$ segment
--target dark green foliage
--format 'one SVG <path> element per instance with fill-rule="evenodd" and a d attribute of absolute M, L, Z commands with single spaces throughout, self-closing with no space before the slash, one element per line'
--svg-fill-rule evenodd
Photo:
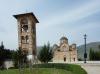
<path fill-rule="evenodd" d="M 12 59 L 12 52 L 14 51 L 7 49 L 5 49 L 3 43 L 3 41 L 0 47 L 0 68 L 3 68 L 4 66 L 4 61 Z"/>
<path fill-rule="evenodd" d="M 0 48 L 0 68 L 3 68 L 4 66 L 4 61 L 9 60 L 15 61 L 14 62 L 14 64 L 16 68 L 17 68 L 24 63 L 28 62 L 27 61 L 27 57 L 25 56 L 27 56 L 27 52 L 23 51 L 23 53 L 20 47 L 17 51 L 16 49 L 16 51 L 7 49 L 4 48 L 3 42 L 2 41 Z"/>
<path fill-rule="evenodd" d="M 100 45 L 98 45 L 99 51 L 100 49 Z"/>
<path fill-rule="evenodd" d="M 90 48 L 91 48 L 95 51 L 99 51 L 100 50 L 99 45 L 100 47 L 100 42 L 90 42 L 92 43 L 87 43 L 87 47 L 86 45 L 87 49 L 86 52 L 87 50 L 87 60 L 89 60 L 89 56 Z M 80 59 L 84 60 L 84 45 L 84 44 L 77 47 L 78 50 L 77 55 L 78 53 L 78 58 L 82 58 Z"/>
<path fill-rule="evenodd" d="M 99 51 L 95 51 L 91 48 L 90 47 L 90 52 L 89 56 L 90 60 L 95 60 L 99 61 L 100 59 L 100 49 Z"/>
<path fill-rule="evenodd" d="M 93 59 L 93 55 L 95 53 L 93 52 L 92 48 L 90 48 L 89 57 L 90 61 L 91 60 Z"/>
<path fill-rule="evenodd" d="M 47 63 L 53 58 L 53 54 L 51 49 L 50 48 L 50 44 L 48 42 L 48 44 L 43 46 L 38 55 L 38 59 L 42 62 Z"/>
<path fill-rule="evenodd" d="M 4 59 L 5 61 L 3 54 L 4 56 L 4 47 L 0 46 L 0 68 L 4 67 L 3 66 L 3 65 Z"/>
<path fill-rule="evenodd" d="M 25 51 L 24 54 L 21 48 L 20 48 L 14 52 L 13 55 L 14 64 L 16 68 L 17 68 L 22 65 L 22 64 L 27 63 L 27 53 Z"/>

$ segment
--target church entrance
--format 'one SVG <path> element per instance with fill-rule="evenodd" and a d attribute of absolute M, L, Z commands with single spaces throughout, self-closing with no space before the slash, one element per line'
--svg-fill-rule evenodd
<path fill-rule="evenodd" d="M 72 59 L 75 61 L 75 58 Z"/>
<path fill-rule="evenodd" d="M 66 57 L 64 57 L 64 62 L 66 62 Z"/>

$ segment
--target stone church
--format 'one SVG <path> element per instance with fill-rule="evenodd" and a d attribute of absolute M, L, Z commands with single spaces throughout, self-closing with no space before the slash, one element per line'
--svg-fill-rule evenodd
<path fill-rule="evenodd" d="M 66 37 L 62 37 L 60 40 L 60 44 L 59 45 L 55 44 L 53 46 L 53 54 L 54 52 L 53 61 L 55 63 L 61 63 L 65 62 L 69 63 L 74 62 L 72 63 L 77 62 L 77 51 L 76 44 L 69 45 L 68 40 Z"/>

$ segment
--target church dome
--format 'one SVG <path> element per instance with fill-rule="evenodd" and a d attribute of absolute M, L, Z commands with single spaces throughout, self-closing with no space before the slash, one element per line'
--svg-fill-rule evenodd
<path fill-rule="evenodd" d="M 68 41 L 67 37 L 64 37 L 64 36 L 60 38 L 60 45 L 62 45 L 64 43 L 68 43 Z"/>
<path fill-rule="evenodd" d="M 68 40 L 66 36 L 65 38 L 64 36 L 59 39 L 61 40 Z"/>

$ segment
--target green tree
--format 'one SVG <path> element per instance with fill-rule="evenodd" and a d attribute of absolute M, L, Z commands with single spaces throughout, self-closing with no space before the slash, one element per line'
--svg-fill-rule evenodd
<path fill-rule="evenodd" d="M 15 67 L 17 67 L 17 68 L 24 64 L 25 63 L 27 63 L 27 52 L 22 51 L 22 49 L 20 48 L 14 52 L 13 53 L 13 58 Z"/>
<path fill-rule="evenodd" d="M 98 45 L 99 51 L 100 49 L 100 45 Z"/>
<path fill-rule="evenodd" d="M 48 42 L 48 44 L 43 46 L 38 55 L 38 59 L 42 62 L 47 63 L 53 58 L 53 54 L 51 48 L 50 49 L 50 44 Z"/>
<path fill-rule="evenodd" d="M 90 50 L 89 56 L 90 60 L 98 60 L 99 62 L 100 58 L 100 51 L 94 51 L 91 47 Z"/>
<path fill-rule="evenodd" d="M 3 64 L 5 59 L 3 55 L 4 55 L 4 45 L 1 45 L 0 48 L 0 68 L 3 68 Z"/>
<path fill-rule="evenodd" d="M 95 54 L 95 60 L 100 61 L 100 51 L 96 51 Z"/>
<path fill-rule="evenodd" d="M 12 50 L 6 49 L 5 50 L 4 46 L 2 41 L 0 48 L 0 68 L 3 68 L 4 66 L 4 61 L 9 60 L 7 59 L 12 59 Z"/>
<path fill-rule="evenodd" d="M 89 59 L 92 60 L 93 60 L 93 50 L 94 49 L 90 48 L 89 55 Z"/>

